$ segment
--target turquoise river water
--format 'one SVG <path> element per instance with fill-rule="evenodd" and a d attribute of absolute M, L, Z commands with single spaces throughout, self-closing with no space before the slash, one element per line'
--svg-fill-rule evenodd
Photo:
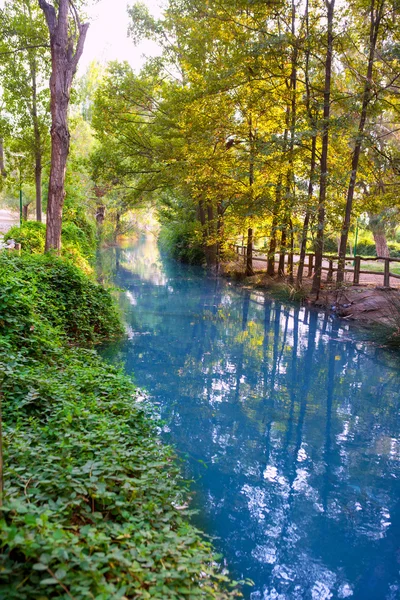
<path fill-rule="evenodd" d="M 128 339 L 104 349 L 106 357 L 122 362 L 159 409 L 164 422 L 163 437 L 176 448 L 183 461 L 186 476 L 193 479 L 194 505 L 199 511 L 195 522 L 212 537 L 233 578 L 250 578 L 255 584 L 244 588 L 244 597 L 253 600 L 395 600 L 400 599 L 400 428 L 399 417 L 400 381 L 399 357 L 386 352 L 363 340 L 348 324 L 311 310 L 280 303 L 259 292 L 248 291 L 221 279 L 209 277 L 203 271 L 160 259 L 155 242 L 147 238 L 128 248 L 116 248 L 105 251 L 100 258 L 102 271 L 111 274 L 115 284 L 121 288 L 120 303 L 126 320 Z"/>

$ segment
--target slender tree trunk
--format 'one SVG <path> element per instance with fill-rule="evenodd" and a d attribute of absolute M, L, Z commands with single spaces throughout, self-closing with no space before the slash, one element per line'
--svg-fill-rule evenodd
<path fill-rule="evenodd" d="M 61 238 L 62 216 L 65 193 L 64 186 L 67 160 L 69 152 L 70 136 L 68 126 L 68 109 L 72 82 L 82 53 L 88 27 L 88 23 L 82 25 L 74 5 L 70 0 L 59 0 L 57 4 L 58 11 L 45 0 L 39 0 L 39 5 L 45 15 L 50 35 L 52 69 L 50 81 L 51 104 L 50 105 L 52 121 L 51 134 L 51 163 L 48 196 L 45 251 L 52 249 L 61 250 Z M 71 14 L 73 19 L 76 32 L 69 28 L 69 22 Z"/>
<path fill-rule="evenodd" d="M 311 158 L 308 190 L 307 207 L 303 225 L 301 241 L 299 263 L 297 273 L 297 286 L 300 287 L 302 283 L 304 268 L 307 245 L 307 239 L 311 214 L 311 206 L 313 194 L 313 182 L 315 173 L 316 161 L 316 136 L 312 136 Z"/>
<path fill-rule="evenodd" d="M 34 141 L 35 165 L 35 192 L 36 214 L 36 220 L 41 223 L 42 219 L 42 141 L 38 117 L 37 98 L 37 66 L 35 56 L 29 56 L 29 63 L 31 79 L 32 101 L 30 108 L 31 116 L 33 125 Z M 28 5 L 29 17 L 32 18 L 29 2 Z"/>
<path fill-rule="evenodd" d="M 210 268 L 214 268 L 217 263 L 217 252 L 216 231 L 216 225 L 214 215 L 214 207 L 211 202 L 207 202 L 207 233 L 206 252 L 206 256 L 207 266 Z"/>
<path fill-rule="evenodd" d="M 293 224 L 291 219 L 289 219 L 290 237 L 290 246 L 288 256 L 288 267 L 287 271 L 288 275 L 288 280 L 290 284 L 293 284 L 294 278 L 294 231 Z"/>
<path fill-rule="evenodd" d="M 218 202 L 217 205 L 217 270 L 219 267 L 220 262 L 223 257 L 224 227 L 224 219 L 223 221 L 224 214 L 222 202 Z"/>
<path fill-rule="evenodd" d="M 42 222 L 42 158 L 41 154 L 38 154 L 35 159 L 35 186 L 36 208 L 36 219 L 38 222 Z"/>
<path fill-rule="evenodd" d="M 314 180 L 316 164 L 316 151 L 317 135 L 313 134 L 311 140 L 311 151 L 310 168 L 308 190 L 306 213 L 304 219 L 301 240 L 299 261 L 297 273 L 296 285 L 299 289 L 302 284 L 307 244 L 307 240 L 311 214 L 311 209 L 313 196 Z M 309 125 L 315 132 L 316 124 L 316 118 L 313 114 L 311 104 L 310 70 L 309 65 L 311 50 L 309 41 L 310 37 L 309 26 L 309 1 L 306 0 L 305 14 L 306 26 L 306 35 L 307 43 L 305 61 L 305 76 L 306 98 L 306 107 Z"/>
<path fill-rule="evenodd" d="M 29 205 L 23 205 L 22 208 L 22 219 L 25 221 L 29 220 L 28 219 L 28 209 Z"/>
<path fill-rule="evenodd" d="M 369 57 L 368 58 L 367 71 L 364 88 L 362 105 L 356 140 L 352 158 L 351 172 L 347 194 L 345 212 L 340 241 L 339 256 L 337 276 L 337 283 L 341 284 L 344 280 L 345 258 L 351 217 L 354 194 L 357 178 L 357 174 L 367 116 L 368 107 L 372 98 L 373 74 L 373 67 L 378 36 L 385 0 L 371 0 L 370 9 Z"/>
<path fill-rule="evenodd" d="M 331 80 L 333 49 L 333 21 L 335 0 L 326 1 L 327 13 L 327 52 L 325 62 L 324 104 L 323 113 L 322 147 L 320 173 L 320 183 L 318 209 L 318 225 L 316 237 L 315 252 L 315 268 L 312 287 L 312 292 L 318 294 L 321 286 L 322 262 L 324 239 L 325 215 L 326 191 L 327 193 L 329 129 L 330 108 Z"/>
<path fill-rule="evenodd" d="M 246 267 L 245 274 L 247 276 L 253 276 L 254 274 L 252 257 L 253 253 L 253 230 L 252 228 L 248 228 L 247 237 Z"/>
<path fill-rule="evenodd" d="M 286 230 L 287 226 L 285 222 L 281 234 L 280 249 L 280 253 L 278 267 L 278 276 L 280 277 L 284 277 L 285 273 L 285 262 L 286 248 L 287 232 Z"/>
<path fill-rule="evenodd" d="M 0 175 L 5 178 L 7 175 L 4 158 L 4 142 L 2 137 L 0 137 Z"/>
<path fill-rule="evenodd" d="M 273 277 L 275 273 L 275 255 L 277 243 L 277 235 L 278 207 L 280 204 L 280 199 L 278 204 L 278 198 L 280 194 L 280 187 L 278 184 L 276 194 L 276 199 L 274 208 L 273 219 L 271 227 L 270 239 L 268 252 L 267 263 L 267 275 Z"/>
<path fill-rule="evenodd" d="M 253 131 L 252 115 L 250 110 L 249 119 L 249 144 L 250 148 L 249 157 L 249 205 L 251 212 L 253 209 L 253 196 L 254 174 L 255 146 L 255 141 Z M 249 226 L 247 234 L 247 245 L 246 264 L 245 275 L 250 276 L 254 275 L 253 262 L 253 228 Z"/>
<path fill-rule="evenodd" d="M 294 0 L 292 0 L 291 31 L 293 46 L 291 60 L 291 73 L 289 86 L 291 93 L 290 122 L 289 159 L 289 167 L 287 175 L 287 209 L 285 223 L 284 253 L 287 253 L 287 247 L 288 227 L 290 227 L 289 236 L 290 234 L 290 244 L 288 256 L 288 273 L 290 282 L 293 282 L 293 227 L 289 225 L 291 224 L 290 214 L 295 201 L 296 185 L 295 186 L 294 154 L 295 138 L 297 111 L 297 100 L 296 96 L 297 84 L 297 69 L 298 51 L 296 35 L 296 5 Z M 284 274 L 284 255 L 283 257 L 283 276 Z"/>

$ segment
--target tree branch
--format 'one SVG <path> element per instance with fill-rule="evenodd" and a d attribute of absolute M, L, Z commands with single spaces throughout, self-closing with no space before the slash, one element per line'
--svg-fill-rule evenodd
<path fill-rule="evenodd" d="M 38 0 L 39 6 L 43 11 L 45 15 L 46 20 L 49 30 L 50 34 L 53 35 L 55 31 L 57 24 L 57 19 L 56 12 L 53 6 L 49 4 L 46 0 Z"/>

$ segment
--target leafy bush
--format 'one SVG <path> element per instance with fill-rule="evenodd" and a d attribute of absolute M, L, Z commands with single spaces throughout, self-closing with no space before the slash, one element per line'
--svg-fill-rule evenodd
<path fill-rule="evenodd" d="M 96 244 L 96 240 L 90 236 L 82 229 L 72 222 L 64 221 L 62 228 L 62 255 L 69 258 L 78 265 L 81 269 L 87 273 L 91 272 L 90 264 L 93 259 L 93 255 Z M 23 227 L 15 226 L 10 229 L 5 236 L 5 240 L 13 239 L 17 242 L 21 244 L 22 251 L 34 254 L 43 253 L 45 246 L 46 227 L 45 224 L 33 221 L 27 221 L 22 224 Z"/>
<path fill-rule="evenodd" d="M 52 364 L 27 364 L 17 356 L 7 366 L 8 375 L 4 387 L 5 453 L 6 473 L 3 518 L 0 524 L 0 597 L 9 599 L 73 598 L 77 599 L 144 598 L 172 599 L 185 598 L 228 598 L 234 595 L 222 592 L 219 585 L 228 581 L 214 566 L 210 545 L 204 542 L 196 529 L 187 523 L 188 513 L 183 507 L 186 494 L 170 449 L 158 443 L 154 422 L 135 399 L 133 384 L 118 371 L 102 362 L 92 351 L 68 350 L 54 355 Z"/>
<path fill-rule="evenodd" d="M 112 598 L 156 598 L 160 599 L 199 598 L 224 600 L 238 595 L 236 591 L 225 591 L 228 580 L 216 566 L 211 547 L 187 521 L 188 517 L 185 501 L 187 494 L 170 448 L 160 444 L 154 418 L 145 404 L 137 402 L 137 394 L 131 381 L 117 369 L 103 362 L 94 351 L 70 346 L 77 343 L 88 345 L 121 332 L 109 294 L 67 260 L 50 255 L 19 255 L 2 252 L 0 256 L 0 385 L 3 415 L 5 477 L 4 504 L 0 513 L 0 598 L 35 600 L 63 598 L 108 600 Z"/>
<path fill-rule="evenodd" d="M 21 244 L 21 248 L 25 251 L 31 253 L 43 253 L 45 246 L 45 234 L 46 226 L 42 223 L 34 221 L 24 221 L 21 227 L 17 226 L 13 226 L 4 236 L 5 241 L 12 239 L 16 242 Z"/>
<path fill-rule="evenodd" d="M 81 270 L 69 261 L 50 254 L 19 256 L 15 254 L 2 252 L 0 258 L 0 335 L 8 337 L 15 335 L 20 336 L 20 343 L 29 343 L 28 337 L 36 334 L 38 323 L 42 329 L 46 324 L 57 331 L 59 335 L 68 337 L 69 341 L 86 345 L 99 342 L 121 332 L 121 326 L 110 295 L 106 290 L 83 274 Z"/>
<path fill-rule="evenodd" d="M 205 257 L 200 237 L 196 228 L 196 224 L 191 222 L 181 222 L 171 221 L 164 224 L 161 229 L 159 237 L 159 242 L 161 250 L 171 255 L 176 260 L 186 263 L 196 265 L 200 265 L 204 263 Z"/>

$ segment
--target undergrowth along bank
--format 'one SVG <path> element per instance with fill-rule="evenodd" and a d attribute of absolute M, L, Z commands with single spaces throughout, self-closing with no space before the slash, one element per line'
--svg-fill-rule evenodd
<path fill-rule="evenodd" d="M 17 255 L 2 252 L 0 256 L 0 379 L 3 414 L 5 482 L 0 524 L 0 599 L 94 598 L 98 600 L 142 598 L 174 599 L 191 598 L 227 599 L 238 595 L 215 563 L 212 547 L 188 521 L 187 493 L 170 448 L 161 444 L 156 431 L 156 423 L 142 403 L 136 401 L 136 391 L 130 379 L 100 358 L 91 346 L 122 332 L 110 295 L 68 260 L 49 255 Z"/>

